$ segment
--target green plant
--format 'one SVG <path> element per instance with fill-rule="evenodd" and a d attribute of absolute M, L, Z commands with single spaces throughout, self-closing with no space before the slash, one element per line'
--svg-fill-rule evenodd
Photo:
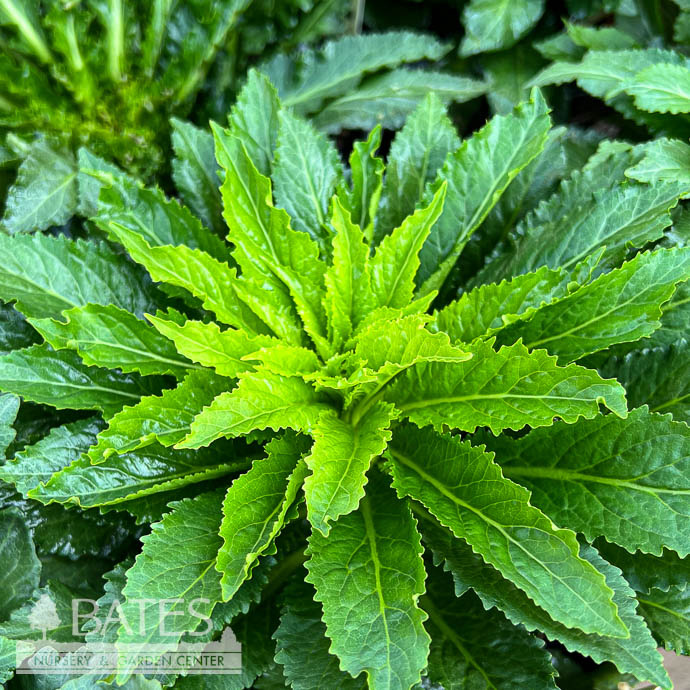
<path fill-rule="evenodd" d="M 629 411 L 623 385 L 589 367 L 675 328 L 669 302 L 690 275 L 690 251 L 671 229 L 671 211 L 690 188 L 683 182 L 639 183 L 623 176 L 638 153 L 630 146 L 603 144 L 580 171 L 564 166 L 560 187 L 540 173 L 567 150 L 563 129 L 553 130 L 541 92 L 461 143 L 437 98 L 428 95 L 393 141 L 386 165 L 378 156 L 380 127 L 354 146 L 347 176 L 331 142 L 281 104 L 270 82 L 253 71 L 225 128 L 213 126 L 228 246 L 182 205 L 82 151 L 79 193 L 83 211 L 104 234 L 103 242 L 36 235 L 0 236 L 0 298 L 7 304 L 0 371 L 2 438 L 10 459 L 0 468 L 8 508 L 0 512 L 15 570 L 3 580 L 5 609 L 0 612 L 0 659 L 13 658 L 17 639 L 27 639 L 31 607 L 48 589 L 59 613 L 70 592 L 38 543 L 48 509 L 64 512 L 69 540 L 76 519 L 122 528 L 121 550 L 104 556 L 116 565 L 107 576 L 98 633 L 121 644 L 155 642 L 171 648 L 200 621 L 175 602 L 176 635 L 164 637 L 158 627 L 158 600 L 202 596 L 216 632 L 229 622 L 245 647 L 241 676 L 153 677 L 151 687 L 341 687 L 412 688 L 424 677 L 445 687 L 557 687 L 547 639 L 635 677 L 670 687 L 654 637 L 683 652 L 688 645 L 686 592 L 690 431 L 687 425 L 687 372 L 667 387 L 661 370 L 651 393 L 631 370 L 623 378 L 637 407 Z M 488 261 L 462 258 L 473 232 L 501 225 Z M 65 410 L 48 433 L 33 430 L 27 402 Z M 120 596 L 124 618 L 143 616 L 143 637 L 104 615 Z M 73 574 L 88 549 L 72 545 L 71 588 L 93 587 L 94 573 Z M 185 194 L 212 217 L 215 189 L 189 186 Z M 121 556 L 152 522 L 134 562 Z M 133 684 L 130 665 L 123 663 L 115 681 Z M 87 643 L 98 641 L 94 623 L 85 625 Z"/>

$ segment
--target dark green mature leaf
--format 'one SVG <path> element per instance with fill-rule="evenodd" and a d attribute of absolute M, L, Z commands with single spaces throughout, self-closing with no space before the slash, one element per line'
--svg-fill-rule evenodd
<path fill-rule="evenodd" d="M 625 256 L 630 246 L 640 247 L 663 236 L 663 230 L 671 224 L 670 211 L 678 202 L 679 197 L 688 191 L 688 186 L 674 181 L 652 186 L 629 184 L 602 191 L 576 205 L 567 202 L 568 196 L 573 191 L 571 185 L 565 185 L 537 210 L 533 217 L 529 216 L 524 220 L 524 235 L 517 244 L 515 251 L 489 264 L 483 274 L 484 280 L 494 280 L 531 271 L 543 265 L 572 269 L 587 256 L 604 247 L 603 263 L 610 265 L 619 263 Z"/>
<path fill-rule="evenodd" d="M 652 65 L 663 63 L 682 64 L 683 57 L 675 51 L 652 48 L 643 50 L 590 50 L 584 56 L 581 62 L 557 62 L 547 67 L 532 81 L 536 85 L 558 84 L 576 80 L 580 87 L 597 97 L 612 99 L 624 89 L 627 82 L 644 69 Z"/>
<path fill-rule="evenodd" d="M 559 182 L 579 170 L 595 152 L 600 136 L 595 132 L 573 128 L 553 127 L 550 132 L 543 150 L 534 160 L 519 173 L 500 198 L 479 229 L 472 237 L 466 250 L 464 260 L 471 260 L 473 251 L 480 250 L 481 261 L 477 261 L 476 269 L 485 262 L 488 252 L 495 252 L 500 244 L 520 235 L 521 221 L 555 191 Z M 522 49 L 517 52 L 517 58 L 509 52 L 492 58 L 504 62 L 508 71 L 514 70 L 514 61 L 522 59 Z M 579 190 L 574 192 L 569 201 L 580 204 L 587 193 Z M 607 166 L 609 175 L 616 174 Z M 508 113 L 515 103 L 504 110 Z M 518 98 L 515 102 L 522 100 L 526 94 Z"/>
<path fill-rule="evenodd" d="M 521 337 L 528 348 L 545 347 L 550 353 L 558 356 L 560 362 L 570 362 L 617 343 L 634 341 L 651 334 L 660 326 L 661 306 L 672 297 L 677 283 L 690 279 L 690 248 L 673 248 L 639 254 L 620 268 L 600 276 L 594 281 L 565 297 L 543 307 L 527 322 L 518 322 L 504 329 L 497 337 L 499 343 L 511 343 Z"/>
<path fill-rule="evenodd" d="M 66 467 L 75 461 L 95 443 L 97 435 L 104 428 L 104 424 L 97 416 L 54 428 L 44 438 L 15 455 L 13 459 L 0 466 L 0 479 L 14 485 L 20 493 L 25 495 L 41 482 L 47 482 L 52 474 Z"/>
<path fill-rule="evenodd" d="M 249 461 L 245 458 L 234 457 L 230 454 L 219 455 L 215 450 L 199 452 L 179 451 L 156 445 L 150 445 L 143 449 L 121 454 L 113 453 L 97 465 L 92 465 L 88 455 L 83 455 L 29 492 L 29 497 L 46 504 L 53 503 L 73 504 L 82 508 L 111 505 L 162 492 L 224 476 L 245 468 Z"/>
<path fill-rule="evenodd" d="M 4 228 L 10 233 L 42 231 L 49 227 L 62 225 L 70 219 L 77 207 L 77 171 L 74 157 L 69 151 L 53 149 L 46 141 L 40 140 L 32 145 L 27 156 L 19 167 L 17 179 L 8 192 L 3 221 Z"/>
<path fill-rule="evenodd" d="M 499 466 L 493 462 L 494 455 L 450 436 L 442 436 L 430 429 L 420 430 L 409 427 L 396 433 L 390 452 L 394 460 L 388 465 L 393 475 L 393 485 L 400 497 L 409 496 L 425 505 L 434 516 L 457 537 L 466 540 L 474 551 L 522 590 L 554 619 L 569 627 L 619 637 L 627 637 L 629 633 L 612 602 L 613 592 L 606 584 L 603 576 L 590 564 L 579 557 L 579 546 L 574 531 L 556 528 L 549 518 L 529 503 L 529 491 L 503 477 Z M 490 493 L 483 489 L 491 485 Z"/>
<path fill-rule="evenodd" d="M 7 301 L 16 300 L 16 306 L 25 315 L 37 318 L 58 317 L 63 310 L 92 303 L 118 306 L 139 316 L 152 308 L 150 283 L 140 271 L 103 244 L 70 240 L 63 236 L 55 237 L 44 235 L 10 237 L 2 234 L 0 238 L 0 299 Z"/>
<path fill-rule="evenodd" d="M 321 412 L 327 408 L 312 387 L 299 378 L 282 376 L 265 370 L 253 374 L 240 375 L 239 386 L 234 391 L 222 393 L 196 417 L 186 438 L 177 444 L 176 448 L 200 448 L 223 436 L 230 438 L 245 435 L 255 430 L 271 429 L 275 431 L 286 428 L 308 432 L 316 423 Z"/>
<path fill-rule="evenodd" d="M 686 66 L 660 63 L 646 68 L 625 83 L 624 90 L 633 97 L 637 107 L 645 111 L 677 114 L 690 112 L 690 70 Z"/>
<path fill-rule="evenodd" d="M 32 594 L 25 597 L 23 605 L 19 608 L 14 610 L 8 620 L 0 624 L 0 635 L 20 641 L 40 641 L 46 633 L 50 633 L 50 639 L 60 642 L 80 642 L 84 640 L 73 633 L 72 616 L 72 601 L 78 597 L 79 593 L 73 591 L 61 583 L 55 582 L 49 582 L 45 586 L 35 589 Z M 36 625 L 36 607 L 41 618 L 46 614 L 44 606 L 52 609 L 51 613 L 55 612 L 56 619 L 51 620 L 58 625 L 44 632 L 41 626 Z"/>
<path fill-rule="evenodd" d="M 448 187 L 443 213 L 422 250 L 420 256 L 421 265 L 417 280 L 424 294 L 440 287 L 458 258 L 469 238 L 481 223 L 514 177 L 540 153 L 544 146 L 550 126 L 549 110 L 541 94 L 535 90 L 530 100 L 517 107 L 511 115 L 497 116 L 469 139 L 464 142 L 456 152 L 448 156 L 435 181 L 427 190 L 424 198 L 428 201 L 445 181 Z"/>
<path fill-rule="evenodd" d="M 463 20 L 466 33 L 459 50 L 463 56 L 508 48 L 514 44 L 538 22 L 544 10 L 545 0 L 473 0 L 464 7 Z"/>
<path fill-rule="evenodd" d="M 296 78 L 291 81 L 273 78 L 285 106 L 294 107 L 300 112 L 317 110 L 324 98 L 338 96 L 352 90 L 366 73 L 374 72 L 384 67 L 394 67 L 405 62 L 416 62 L 423 59 L 437 60 L 448 50 L 432 36 L 400 31 L 379 34 L 371 33 L 355 36 L 347 36 L 327 43 L 319 53 L 309 52 L 304 56 L 302 68 Z M 268 65 L 267 73 L 271 78 L 275 63 Z"/>
<path fill-rule="evenodd" d="M 470 687 L 480 690 L 492 690 L 513 686 L 534 688 L 534 690 L 555 690 L 554 676 L 555 670 L 542 641 L 511 623 L 499 611 L 486 611 L 475 593 L 467 592 L 458 598 L 450 577 L 435 568 L 430 574 L 426 593 L 419 602 L 429 616 L 426 626 L 432 636 L 428 672 L 430 680 L 441 685 L 447 690 L 459 690 Z"/>
<path fill-rule="evenodd" d="M 269 175 L 273 166 L 274 152 L 279 125 L 278 113 L 281 108 L 276 89 L 265 76 L 251 68 L 248 73 L 247 82 L 238 97 L 237 101 L 230 114 L 228 121 L 232 134 L 242 140 L 251 160 L 262 175 Z"/>
<path fill-rule="evenodd" d="M 191 675 L 179 678 L 175 686 L 180 690 L 241 690 L 245 688 L 259 688 L 260 677 L 274 666 L 275 645 L 271 638 L 278 624 L 277 609 L 269 602 L 265 602 L 251 608 L 247 614 L 238 616 L 232 622 L 232 629 L 238 641 L 242 646 L 242 667 L 240 675 Z"/>
<path fill-rule="evenodd" d="M 131 569 L 127 571 L 127 583 L 123 590 L 125 600 L 121 605 L 121 618 L 141 622 L 128 630 L 124 625 L 119 629 L 118 644 L 140 646 L 154 644 L 161 649 L 174 649 L 183 633 L 196 630 L 202 620 L 189 610 L 189 603 L 194 601 L 194 608 L 199 616 L 209 616 L 215 604 L 221 599 L 220 576 L 214 566 L 221 539 L 218 533 L 221 516 L 222 492 L 212 492 L 171 504 L 172 511 L 152 526 L 152 533 L 142 538 L 143 548 Z M 168 601 L 165 630 L 161 630 L 159 601 L 162 597 Z M 133 668 L 130 663 L 124 663 L 118 673 L 118 683 L 125 682 Z"/>
<path fill-rule="evenodd" d="M 11 305 L 0 303 L 0 354 L 5 354 L 13 350 L 27 347 L 40 341 L 40 337 L 33 328 L 29 325 L 24 316 Z"/>
<path fill-rule="evenodd" d="M 219 394 L 228 388 L 225 380 L 207 371 L 192 372 L 175 388 L 163 391 L 160 396 L 144 396 L 137 404 L 125 407 L 108 420 L 108 427 L 99 434 L 96 445 L 88 452 L 93 464 L 97 464 L 105 460 L 113 453 L 124 453 L 156 443 L 169 447 L 181 440 L 188 433 L 194 417 Z"/>
<path fill-rule="evenodd" d="M 527 630 L 539 630 L 552 640 L 558 640 L 568 649 L 588 656 L 598 663 L 611 660 L 622 673 L 630 673 L 638 678 L 648 680 L 667 689 L 672 687 L 655 642 L 641 617 L 636 612 L 637 604 L 632 591 L 617 568 L 610 565 L 590 546 L 582 544 L 579 554 L 605 576 L 607 585 L 614 591 L 614 600 L 621 618 L 631 633 L 629 638 L 604 637 L 598 634 L 586 634 L 579 630 L 566 627 L 552 620 L 546 612 L 536 606 L 525 594 L 493 568 L 483 563 L 480 557 L 473 553 L 470 547 L 459 540 L 452 539 L 451 534 L 439 527 L 438 523 L 425 520 L 423 524 L 425 538 L 439 558 L 445 561 L 445 566 L 454 576 L 456 590 L 465 591 L 469 586 L 474 589 L 487 609 L 495 607 L 503 611 L 508 619 L 516 625 L 524 625 Z"/>
<path fill-rule="evenodd" d="M 678 654 L 687 655 L 690 651 L 690 588 L 687 583 L 680 587 L 673 587 L 667 593 L 653 588 L 649 594 L 638 595 L 640 610 L 657 641 L 667 649 L 672 650 Z"/>
<path fill-rule="evenodd" d="M 661 181 L 680 181 L 690 185 L 690 146 L 682 141 L 661 138 L 645 144 L 643 149 L 644 154 L 641 160 L 634 166 L 626 170 L 626 176 L 641 182 L 654 183 Z"/>
<path fill-rule="evenodd" d="M 648 403 L 651 412 L 671 413 L 676 420 L 690 423 L 690 360 L 688 343 L 682 340 L 668 346 L 634 351 L 621 358 L 613 358 L 602 367 L 603 375 L 616 377 L 625 388 L 630 406 L 634 408 Z"/>
<path fill-rule="evenodd" d="M 255 460 L 250 470 L 236 479 L 228 490 L 223 505 L 223 520 L 220 527 L 220 535 L 224 542 L 219 551 L 215 568 L 222 574 L 221 581 L 222 594 L 225 601 L 232 599 L 242 584 L 250 578 L 260 556 L 271 551 L 275 539 L 289 518 L 288 514 L 297 497 L 307 471 L 306 466 L 300 459 L 308 447 L 301 439 L 289 434 L 272 441 L 266 446 L 266 458 Z"/>
<path fill-rule="evenodd" d="M 117 564 L 114 569 L 104 574 L 103 594 L 97 599 L 98 608 L 94 611 L 94 615 L 83 623 L 82 629 L 85 633 L 85 642 L 104 643 L 116 643 L 120 620 L 115 616 L 110 616 L 113 605 L 118 606 L 122 599 L 122 591 L 126 584 L 126 572 L 134 565 L 133 558 L 128 558 L 122 562 Z"/>
<path fill-rule="evenodd" d="M 686 479 L 690 462 L 690 431 L 684 423 L 674 422 L 667 416 L 652 414 L 644 407 L 632 411 L 626 420 L 611 415 L 603 416 L 572 426 L 560 423 L 549 429 L 537 430 L 518 440 L 486 438 L 488 447 L 495 451 L 505 475 L 526 485 L 532 492 L 532 502 L 559 524 L 568 524 L 591 540 L 601 535 L 631 551 L 639 550 L 659 556 L 663 547 L 674 549 L 683 557 L 689 553 L 690 536 L 687 504 L 690 486 Z"/>
<path fill-rule="evenodd" d="M 151 326 L 127 311 L 113 305 L 105 306 L 90 304 L 83 307 L 76 307 L 63 312 L 64 322 L 53 319 L 28 319 L 31 324 L 55 350 L 75 349 L 85 364 L 120 369 L 124 372 L 137 372 L 143 375 L 158 374 L 171 374 L 181 378 L 191 369 L 198 367 L 178 353 L 172 343 Z"/>
<path fill-rule="evenodd" d="M 421 69 L 410 70 L 401 68 L 369 79 L 355 90 L 334 100 L 314 118 L 315 125 L 325 131 L 335 133 L 344 128 L 369 130 L 378 125 L 395 130 L 403 125 L 406 117 L 413 112 L 429 93 L 433 93 L 445 103 L 467 101 L 486 93 L 487 84 L 468 77 Z"/>
<path fill-rule="evenodd" d="M 306 458 L 306 463 L 311 473 L 306 478 L 304 488 L 307 506 L 307 516 L 312 526 L 327 537 L 331 528 L 330 522 L 355 510 L 365 493 L 366 474 L 373 459 L 382 453 L 391 437 L 390 424 L 397 414 L 392 406 L 378 402 L 356 426 L 343 421 L 332 411 L 323 414 L 313 430 L 314 444 L 310 454 Z"/>
<path fill-rule="evenodd" d="M 0 511 L 0 555 L 3 565 L 3 576 L 0 582 L 0 622 L 8 619 L 11 613 L 29 599 L 39 584 L 41 565 L 36 555 L 31 533 L 22 515 L 16 510 L 10 508 Z"/>
<path fill-rule="evenodd" d="M 341 669 L 355 676 L 365 671 L 370 688 L 390 690 L 408 688 L 419 680 L 427 659 L 429 638 L 422 625 L 426 616 L 417 606 L 417 599 L 424 590 L 424 570 L 421 555 L 421 545 L 415 522 L 407 505 L 398 501 L 383 475 L 374 473 L 369 482 L 369 491 L 356 512 L 342 517 L 334 523 L 328 538 L 314 531 L 309 539 L 308 581 L 316 587 L 315 599 L 323 604 L 323 617 L 331 643 L 330 651 L 339 657 Z"/>
<path fill-rule="evenodd" d="M 656 556 L 640 552 L 630 553 L 623 548 L 607 541 L 603 538 L 599 538 L 593 543 L 597 550 L 608 562 L 620 568 L 628 584 L 637 592 L 647 595 L 653 588 L 667 592 L 671 588 L 684 587 L 690 578 L 690 558 L 680 558 L 676 552 L 664 549 L 661 556 Z"/>
<path fill-rule="evenodd" d="M 17 655 L 16 642 L 13 641 L 4 637 L 0 637 L 0 682 L 4 683 L 12 678 L 17 660 Z"/>
<path fill-rule="evenodd" d="M 229 249 L 227 245 L 203 226 L 197 217 L 175 199 L 167 199 L 161 190 L 157 188 L 149 189 L 126 177 L 109 175 L 106 179 L 108 184 L 101 189 L 98 199 L 98 210 L 93 220 L 107 233 L 117 240 L 121 239 L 116 229 L 122 228 L 138 234 L 149 244 L 154 247 L 170 245 L 175 246 L 182 245 L 208 253 L 219 261 L 226 261 Z"/>
<path fill-rule="evenodd" d="M 17 394 L 28 400 L 45 404 L 61 409 L 97 409 L 108 415 L 114 414 L 126 404 L 138 401 L 142 395 L 151 392 L 148 380 L 133 374 L 127 375 L 101 368 L 85 366 L 76 354 L 70 351 L 55 352 L 42 345 L 36 345 L 0 356 L 0 390 Z"/>
<path fill-rule="evenodd" d="M 172 118 L 172 143 L 175 153 L 175 157 L 172 162 L 172 172 L 176 187 L 185 203 L 203 222 L 207 226 L 219 235 L 223 235 L 226 231 L 222 215 L 222 203 L 219 191 L 220 181 L 218 174 L 219 169 L 215 157 L 213 136 L 207 131 L 200 129 L 187 122 Z"/>
<path fill-rule="evenodd" d="M 15 438 L 16 433 L 12 425 L 14 422 L 19 408 L 20 400 L 18 397 L 10 394 L 0 395 L 0 455 L 3 458 L 8 447 Z"/>
<path fill-rule="evenodd" d="M 273 178 L 277 205 L 288 211 L 293 229 L 307 233 L 320 242 L 323 250 L 326 246 L 325 241 L 328 235 L 326 224 L 329 201 L 343 174 L 336 149 L 328 139 L 316 131 L 311 124 L 287 111 L 280 111 L 279 116 L 279 127 Z"/>
<path fill-rule="evenodd" d="M 318 602 L 314 600 L 314 589 L 305 582 L 300 582 L 298 578 L 287 590 L 281 614 L 280 624 L 273 636 L 276 641 L 276 661 L 282 665 L 285 677 L 294 690 L 312 690 L 316 687 L 330 688 L 328 690 L 365 690 L 367 686 L 366 680 L 363 676 L 355 680 L 339 669 L 338 658 L 329 653 L 329 643 L 326 633 L 326 625 L 321 621 L 322 609 Z M 310 640 L 309 644 L 305 645 L 305 640 Z"/>
<path fill-rule="evenodd" d="M 623 417 L 627 415 L 624 389 L 615 381 L 602 379 L 593 371 L 574 365 L 560 368 L 545 350 L 529 351 L 520 343 L 495 351 L 490 340 L 462 347 L 474 356 L 468 361 L 450 364 L 433 362 L 417 364 L 402 374 L 384 392 L 385 399 L 395 404 L 402 414 L 420 427 L 431 423 L 439 430 L 446 426 L 472 432 L 479 426 L 488 426 L 495 433 L 508 428 L 517 430 L 526 425 L 533 427 L 549 425 L 558 417 L 571 424 L 581 417 L 591 418 L 598 415 L 600 402 L 604 404 L 618 416 Z"/>
<path fill-rule="evenodd" d="M 440 99 L 433 92 L 427 95 L 394 138 L 389 152 L 383 186 L 380 210 L 376 218 L 376 238 L 379 239 L 395 228 L 400 226 L 404 219 L 414 211 L 416 203 L 421 200 L 426 184 L 433 179 L 447 155 L 459 147 L 460 141 Z"/>

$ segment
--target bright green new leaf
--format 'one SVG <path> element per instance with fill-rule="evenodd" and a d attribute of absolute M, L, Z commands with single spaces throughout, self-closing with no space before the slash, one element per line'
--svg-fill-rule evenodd
<path fill-rule="evenodd" d="M 343 204 L 350 213 L 354 222 L 361 227 L 369 244 L 373 236 L 373 230 L 382 189 L 382 183 L 385 166 L 383 160 L 375 155 L 381 144 L 381 127 L 377 126 L 371 132 L 367 140 L 362 142 L 355 142 L 349 161 L 352 175 L 352 188 L 342 187 L 339 191 L 339 196 Z"/>
<path fill-rule="evenodd" d="M 472 432 L 479 426 L 487 426 L 495 433 L 508 428 L 517 430 L 526 425 L 534 427 L 551 425 L 557 417 L 571 424 L 581 417 L 592 418 L 598 414 L 600 402 L 623 418 L 627 415 L 624 389 L 617 382 L 600 378 L 595 372 L 572 364 L 566 367 L 557 366 L 556 359 L 543 350 L 529 351 L 520 343 L 495 351 L 491 340 L 463 346 L 473 356 L 470 360 L 458 363 L 420 363 L 405 372 L 384 391 L 384 399 L 395 404 L 402 414 L 420 427 L 431 423 L 439 430 L 445 426 Z"/>
<path fill-rule="evenodd" d="M 307 470 L 301 458 L 308 446 L 302 439 L 289 434 L 266 445 L 266 457 L 254 461 L 249 471 L 237 478 L 228 490 L 223 505 L 223 519 L 220 529 L 223 544 L 219 551 L 215 567 L 222 575 L 221 584 L 224 601 L 231 600 L 244 581 L 251 577 L 251 572 L 263 554 L 270 553 L 275 539 L 288 519 L 288 513 L 296 500 Z"/>
<path fill-rule="evenodd" d="M 419 253 L 443 211 L 447 188 L 447 183 L 443 181 L 429 204 L 406 218 L 399 227 L 394 230 L 382 240 L 370 262 L 371 286 L 378 306 L 396 308 L 407 306 L 412 300 L 415 284 L 415 277 L 420 266 Z"/>
<path fill-rule="evenodd" d="M 147 318 L 160 333 L 174 343 L 177 352 L 204 366 L 213 368 L 220 375 L 233 378 L 252 367 L 243 358 L 256 352 L 262 348 L 271 346 L 277 342 L 274 338 L 264 335 L 250 335 L 241 330 L 229 328 L 221 331 L 215 322 L 205 323 L 201 321 L 186 320 L 178 324 L 176 320 L 147 315 Z"/>
<path fill-rule="evenodd" d="M 235 284 L 237 278 L 235 269 L 215 259 L 203 251 L 185 246 L 151 246 L 141 235 L 122 226 L 113 224 L 109 226 L 110 230 L 125 247 L 132 258 L 145 267 L 154 280 L 169 283 L 183 288 L 202 301 L 204 307 L 214 312 L 221 322 L 246 330 L 250 333 L 266 332 L 266 327 L 259 317 L 254 314 L 238 295 Z"/>
<path fill-rule="evenodd" d="M 239 384 L 235 390 L 220 395 L 196 417 L 186 438 L 177 444 L 177 448 L 197 448 L 208 445 L 216 439 L 224 436 L 229 438 L 241 436 L 256 430 L 271 429 L 275 431 L 286 428 L 308 432 L 315 424 L 320 413 L 327 408 L 312 387 L 298 378 L 281 376 L 265 370 L 259 370 L 256 375 L 249 374 L 240 376 Z"/>
<path fill-rule="evenodd" d="M 276 334 L 291 340 L 291 344 L 300 345 L 302 336 L 300 324 L 291 314 L 295 308 L 304 323 L 304 327 L 319 349 L 325 347 L 325 319 L 322 302 L 325 265 L 318 260 L 318 245 L 305 233 L 289 228 L 290 218 L 285 210 L 276 208 L 272 203 L 271 180 L 258 172 L 241 141 L 215 126 L 216 155 L 226 174 L 221 190 L 224 206 L 224 216 L 229 227 L 228 239 L 234 244 L 233 255 L 243 272 L 261 286 L 264 301 L 273 299 L 277 310 L 275 319 L 271 319 L 269 324 Z"/>
<path fill-rule="evenodd" d="M 90 304 L 82 307 L 76 307 L 63 312 L 64 322 L 53 319 L 28 319 L 31 324 L 55 350 L 75 349 L 85 364 L 110 368 L 118 368 L 125 372 L 137 372 L 143 375 L 158 374 L 171 374 L 181 379 L 195 364 L 179 355 L 172 343 L 155 329 L 129 312 L 113 305 L 105 306 Z"/>
<path fill-rule="evenodd" d="M 312 526 L 327 537 L 331 528 L 329 523 L 356 510 L 365 492 L 366 475 L 372 461 L 384 451 L 391 436 L 390 426 L 397 413 L 391 405 L 378 403 L 354 426 L 342 420 L 333 412 L 323 413 L 313 431 L 314 445 L 305 462 L 311 473 L 306 478 L 304 488 L 307 506 L 307 516 Z"/>
<path fill-rule="evenodd" d="M 350 214 L 337 197 L 333 201 L 331 223 L 336 233 L 333 240 L 332 264 L 326 269 L 325 278 L 326 292 L 324 302 L 328 324 L 329 336 L 335 347 L 340 348 L 349 338 L 353 330 L 374 307 L 374 297 L 371 286 L 371 276 L 369 264 L 369 248 L 361 228 L 352 221 Z"/>

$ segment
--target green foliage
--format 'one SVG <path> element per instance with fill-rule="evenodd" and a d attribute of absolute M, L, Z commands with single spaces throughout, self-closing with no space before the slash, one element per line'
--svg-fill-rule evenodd
<path fill-rule="evenodd" d="M 87 688 L 100 681 L 136 688 L 364 688 L 406 690 L 434 683 L 446 688 L 557 688 L 555 659 L 578 653 L 638 679 L 671 688 L 656 645 L 688 651 L 688 426 L 687 307 L 690 258 L 684 201 L 690 187 L 678 170 L 685 152 L 669 137 L 644 146 L 606 141 L 552 124 L 550 109 L 538 87 L 513 109 L 529 77 L 489 101 L 503 110 L 462 141 L 440 95 L 427 93 L 445 75 L 400 65 L 439 58 L 450 48 L 425 36 L 403 32 L 342 37 L 292 59 L 280 54 L 249 74 L 225 125 L 208 130 L 174 119 L 172 174 L 179 200 L 82 148 L 68 165 L 54 159 L 42 190 L 13 191 L 0 244 L 0 481 L 6 574 L 0 611 L 0 679 L 11 676 L 17 641 L 33 634 L 29 611 L 47 593 L 62 613 L 75 593 L 96 592 L 102 608 L 84 627 L 87 646 L 106 638 L 122 651 L 154 643 L 173 650 L 180 640 L 218 640 L 228 624 L 243 646 L 242 671 L 234 676 L 134 675 L 133 657 L 124 657 L 115 676 L 59 677 L 54 688 Z M 667 54 L 624 28 L 568 23 L 564 35 L 540 45 L 562 63 L 538 77 L 543 84 L 572 74 L 584 84 L 597 83 L 597 54 L 608 40 L 637 60 L 613 86 L 629 108 L 649 107 L 654 118 L 679 116 L 649 88 L 650 51 Z M 181 100 L 215 88 L 199 74 L 228 50 L 225 39 L 251 22 L 235 24 L 234 3 L 226 3 L 201 30 L 189 24 L 172 53 L 162 34 L 141 34 L 141 58 Z M 545 2 L 481 2 L 466 3 L 461 55 L 519 56 L 528 32 L 542 22 Z M 26 49 L 55 52 L 60 32 L 40 29 L 51 15 L 32 14 Z M 374 128 L 348 151 L 322 133 L 336 123 Z M 116 21 L 108 38 L 107 74 L 127 74 L 134 63 L 119 49 Z M 30 236 L 23 231 L 70 222 L 94 235 L 75 240 L 68 229 Z M 183 21 L 168 3 L 153 3 L 160 26 Z M 121 615 L 99 636 L 98 628 L 117 599 Z M 414 109 L 392 142 L 383 130 Z M 398 84 L 400 100 L 378 108 L 378 99 Z M 202 44 L 204 59 L 190 72 L 187 58 Z M 167 603 L 166 634 L 159 627 L 160 601 Z M 25 172 L 46 152 L 36 144 Z M 487 70 L 500 79 L 500 63 L 489 59 Z"/>

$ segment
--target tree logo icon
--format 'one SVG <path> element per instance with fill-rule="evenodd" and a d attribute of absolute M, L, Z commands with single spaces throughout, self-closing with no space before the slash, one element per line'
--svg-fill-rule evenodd
<path fill-rule="evenodd" d="M 31 630 L 42 630 L 42 640 L 46 642 L 47 631 L 52 630 L 60 626 L 61 622 L 54 602 L 48 594 L 44 593 L 35 603 L 28 617 Z"/>

